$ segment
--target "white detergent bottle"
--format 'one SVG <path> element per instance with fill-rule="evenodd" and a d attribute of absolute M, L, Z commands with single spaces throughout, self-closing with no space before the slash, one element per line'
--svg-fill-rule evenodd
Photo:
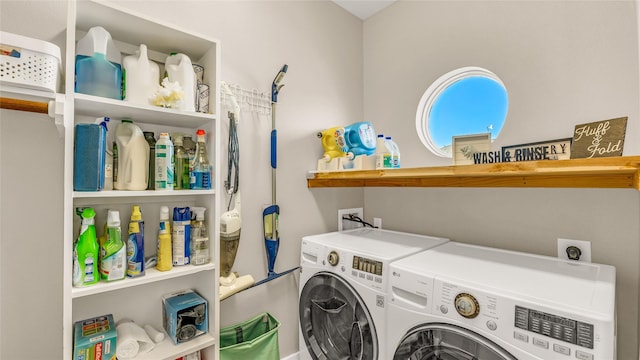
<path fill-rule="evenodd" d="M 116 129 L 116 142 L 118 151 L 117 178 L 115 188 L 122 190 L 146 190 L 148 177 L 149 147 L 142 130 L 137 126 L 133 124 L 131 120 L 123 119 Z"/>
<path fill-rule="evenodd" d="M 188 111 L 195 111 L 196 97 L 196 75 L 190 59 L 187 55 L 181 53 L 169 55 L 165 62 L 165 70 L 170 82 L 178 82 L 181 86 L 184 92 L 184 96 L 178 107 L 179 110 Z"/>
<path fill-rule="evenodd" d="M 395 168 L 400 168 L 400 152 L 399 147 L 396 142 L 392 140 L 394 139 L 389 138 L 389 143 L 392 148 L 393 153 L 392 160 L 392 167 Z"/>
<path fill-rule="evenodd" d="M 135 55 L 130 55 L 123 58 L 123 75 L 124 79 L 123 86 L 124 100 L 132 103 L 149 105 L 150 99 L 154 94 L 157 89 L 159 82 L 159 66 L 154 62 L 149 60 L 147 54 L 147 45 L 141 44 L 139 49 Z"/>
<path fill-rule="evenodd" d="M 394 168 L 394 160 L 397 156 L 395 148 L 393 144 L 392 138 L 390 136 L 386 136 L 385 139 L 385 144 L 387 147 L 390 154 L 390 157 L 389 168 Z"/>
<path fill-rule="evenodd" d="M 386 143 L 385 138 L 383 134 L 379 134 L 377 137 L 376 148 L 375 152 L 376 158 L 376 169 L 391 168 L 391 155 Z"/>

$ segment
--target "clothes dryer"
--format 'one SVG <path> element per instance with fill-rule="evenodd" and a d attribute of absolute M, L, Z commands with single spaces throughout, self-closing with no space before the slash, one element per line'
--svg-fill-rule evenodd
<path fill-rule="evenodd" d="M 385 358 L 396 360 L 430 360 L 434 359 L 461 360 L 481 359 L 486 360 L 615 360 L 615 267 L 606 265 L 568 261 L 542 256 L 450 242 L 439 247 L 404 258 L 391 264 L 389 319 L 389 351 Z"/>
<path fill-rule="evenodd" d="M 387 294 L 390 263 L 403 257 L 446 243 L 448 239 L 384 230 L 365 228 L 304 237 L 302 240 L 299 308 L 300 326 L 299 338 L 300 345 L 299 360 L 351 359 L 366 360 L 385 360 L 386 346 L 386 312 L 388 300 Z"/>

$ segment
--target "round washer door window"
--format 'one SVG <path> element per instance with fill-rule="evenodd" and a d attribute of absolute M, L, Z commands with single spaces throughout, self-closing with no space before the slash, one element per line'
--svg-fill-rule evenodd
<path fill-rule="evenodd" d="M 434 323 L 416 327 L 407 334 L 396 349 L 393 360 L 475 360 L 479 359 L 486 360 L 518 360 L 509 353 L 491 341 L 469 330 L 454 325 Z"/>
<path fill-rule="evenodd" d="M 311 357 L 315 360 L 328 359 L 373 360 L 378 359 L 378 347 L 376 330 L 370 314 L 362 299 L 352 286 L 340 277 L 334 274 L 326 272 L 320 272 L 307 281 L 300 295 L 299 312 L 302 335 Z"/>

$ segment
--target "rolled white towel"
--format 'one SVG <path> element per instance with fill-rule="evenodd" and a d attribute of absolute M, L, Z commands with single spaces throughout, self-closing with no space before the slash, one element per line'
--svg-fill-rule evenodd
<path fill-rule="evenodd" d="M 119 359 L 132 359 L 140 353 L 145 353 L 151 351 L 155 345 L 144 330 L 143 328 L 133 322 L 120 322 L 116 327 L 117 335 L 116 354 Z"/>
<path fill-rule="evenodd" d="M 165 336 L 163 332 L 159 331 L 147 324 L 143 327 L 149 337 L 156 343 L 162 342 L 163 341 Z"/>

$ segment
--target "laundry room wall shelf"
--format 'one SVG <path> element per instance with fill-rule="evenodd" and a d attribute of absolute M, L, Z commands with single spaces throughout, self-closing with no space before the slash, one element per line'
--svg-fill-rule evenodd
<path fill-rule="evenodd" d="M 411 168 L 334 172 L 320 172 L 310 171 L 307 176 L 308 188 L 335 187 L 501 187 L 524 188 L 626 188 L 640 190 L 640 156 L 625 156 L 606 158 L 537 161 L 453 166 Z"/>

